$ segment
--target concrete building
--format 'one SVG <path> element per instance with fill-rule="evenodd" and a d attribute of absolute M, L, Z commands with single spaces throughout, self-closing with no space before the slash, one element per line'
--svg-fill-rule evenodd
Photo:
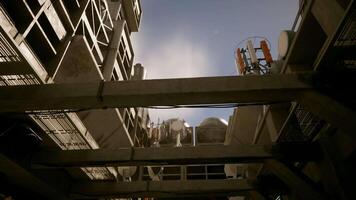
<path fill-rule="evenodd" d="M 61 83 L 78 83 L 98 81 L 121 81 L 133 79 L 143 79 L 143 67 L 139 65 L 133 67 L 134 54 L 130 40 L 131 32 L 138 32 L 141 16 L 140 1 L 96 1 L 92 0 L 76 1 L 40 1 L 31 1 L 13 2 L 7 1 L 1 2 L 1 29 L 2 67 L 0 79 L 2 86 Z M 26 115 L 25 119 L 31 121 L 42 129 L 40 137 L 49 137 L 45 144 L 54 148 L 58 146 L 61 150 L 78 149 L 119 148 L 137 146 L 141 146 L 144 140 L 142 135 L 147 135 L 147 125 L 149 121 L 147 109 L 141 108 L 121 108 L 93 110 L 85 109 L 62 112 L 42 111 Z M 115 170 L 108 168 L 83 168 L 84 173 L 92 179 L 109 179 L 118 178 Z M 21 123 L 15 121 L 9 124 L 3 124 L 3 130 Z"/>
<path fill-rule="evenodd" d="M 22 1 L 0 1 L 0 198 L 27 199 L 198 199 L 356 199 L 355 187 L 355 99 L 353 94 L 355 83 L 355 24 L 356 6 L 354 0 L 310 0 L 300 1 L 300 8 L 293 27 L 281 36 L 279 62 L 274 61 L 265 53 L 266 45 L 261 43 L 261 48 L 254 48 L 250 43 L 246 49 L 237 50 L 237 63 L 241 76 L 145 80 L 145 71 L 141 64 L 133 64 L 134 53 L 130 41 L 130 33 L 138 31 L 142 13 L 139 0 L 24 0 Z M 228 123 L 216 118 L 208 118 L 194 129 L 178 118 L 165 121 L 160 127 L 151 126 L 147 106 L 186 106 L 195 105 L 237 105 Z M 254 52 L 262 49 L 265 59 L 258 59 Z M 246 53 L 245 64 L 240 62 L 239 53 Z M 261 71 L 261 61 L 265 62 Z"/>

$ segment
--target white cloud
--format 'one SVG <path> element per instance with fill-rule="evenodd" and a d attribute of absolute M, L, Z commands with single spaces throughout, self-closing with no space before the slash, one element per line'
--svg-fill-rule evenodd
<path fill-rule="evenodd" d="M 140 62 L 147 70 L 147 79 L 170 78 L 195 77 L 204 76 L 211 76 L 215 74 L 216 70 L 213 60 L 212 55 L 210 55 L 207 49 L 202 46 L 197 44 L 183 34 L 177 34 L 168 38 L 163 38 L 160 42 L 155 44 L 155 46 L 145 46 L 144 38 L 140 38 L 135 44 L 136 59 L 135 62 Z"/>
<path fill-rule="evenodd" d="M 213 32 L 213 35 L 216 36 L 220 34 L 220 31 L 217 29 L 216 28 Z"/>
<path fill-rule="evenodd" d="M 183 34 L 176 34 L 170 37 L 162 38 L 159 43 L 157 43 L 153 46 L 147 44 L 149 43 L 143 35 L 135 35 L 133 43 L 135 54 L 135 63 L 141 62 L 147 71 L 147 75 L 146 79 L 176 78 L 213 76 L 217 71 L 214 60 L 214 56 L 203 46 L 198 44 L 188 37 Z M 178 117 L 184 119 L 191 119 L 195 116 L 202 115 L 204 111 L 203 110 L 189 109 L 150 109 L 150 117 L 153 122 L 157 123 L 159 117 L 160 121 Z"/>

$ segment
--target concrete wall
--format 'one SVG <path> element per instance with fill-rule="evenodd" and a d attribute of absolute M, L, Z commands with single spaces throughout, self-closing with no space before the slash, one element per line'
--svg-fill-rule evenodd
<path fill-rule="evenodd" d="M 95 110 L 76 112 L 88 130 L 101 148 L 113 148 L 128 147 L 132 146 L 132 141 L 126 129 L 123 125 L 122 118 L 117 110 L 118 109 L 107 109 L 103 110 Z M 57 83 L 75 83 L 97 81 L 103 80 L 103 77 L 96 63 L 95 59 L 91 53 L 86 39 L 82 36 L 74 36 L 72 41 L 62 62 L 55 75 L 54 80 Z"/>

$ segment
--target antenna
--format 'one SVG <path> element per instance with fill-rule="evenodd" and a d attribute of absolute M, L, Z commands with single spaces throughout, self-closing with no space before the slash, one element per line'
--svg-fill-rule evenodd
<path fill-rule="evenodd" d="M 256 74 L 257 75 L 266 74 L 270 72 L 271 63 L 273 62 L 269 47 L 270 45 L 269 41 L 263 37 L 256 36 L 254 37 L 250 37 L 238 43 L 236 50 L 235 61 L 237 70 L 240 75 Z M 259 42 L 259 46 L 256 46 L 256 41 Z M 245 42 L 245 46 L 243 46 Z"/>

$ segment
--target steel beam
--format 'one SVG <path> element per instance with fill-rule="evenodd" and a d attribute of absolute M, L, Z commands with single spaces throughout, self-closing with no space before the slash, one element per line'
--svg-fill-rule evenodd
<path fill-rule="evenodd" d="M 148 165 L 205 164 L 228 163 L 255 163 L 262 162 L 266 159 L 277 158 L 283 158 L 291 160 L 314 160 L 318 158 L 318 147 L 311 144 L 307 144 L 269 145 L 241 145 L 227 146 L 218 145 L 214 146 L 186 147 L 137 148 L 129 148 L 114 150 L 105 149 L 87 150 L 48 151 L 44 151 L 36 153 L 32 156 L 32 165 L 35 167 L 73 167 L 96 166 L 127 166 Z"/>
<path fill-rule="evenodd" d="M 71 192 L 74 195 L 79 195 L 79 197 L 83 199 L 88 198 L 128 198 L 149 197 L 164 198 L 185 197 L 220 196 L 245 196 L 249 194 L 247 193 L 256 189 L 253 186 L 253 180 L 238 180 L 210 180 L 168 181 L 155 181 L 123 182 L 80 182 L 73 185 Z"/>
<path fill-rule="evenodd" d="M 0 154 L 0 173 L 5 174 L 7 178 L 8 176 L 9 181 L 15 185 L 19 186 L 18 187 L 37 195 L 42 198 L 49 199 L 63 200 L 68 199 L 66 196 L 56 190 L 45 183 L 41 180 L 36 177 L 31 173 L 8 158 L 2 154 Z"/>
<path fill-rule="evenodd" d="M 288 101 L 294 100 L 300 91 L 306 91 L 313 88 L 302 80 L 303 75 L 268 75 L 264 76 L 241 76 L 192 78 L 149 80 L 114 82 L 106 82 L 66 84 L 53 84 L 24 86 L 0 87 L 0 112 L 23 112 L 27 110 L 46 110 L 69 109 L 88 109 L 101 108 L 124 107 L 158 106 L 181 105 L 204 104 L 231 103 L 253 103 L 264 104 L 273 102 Z"/>

